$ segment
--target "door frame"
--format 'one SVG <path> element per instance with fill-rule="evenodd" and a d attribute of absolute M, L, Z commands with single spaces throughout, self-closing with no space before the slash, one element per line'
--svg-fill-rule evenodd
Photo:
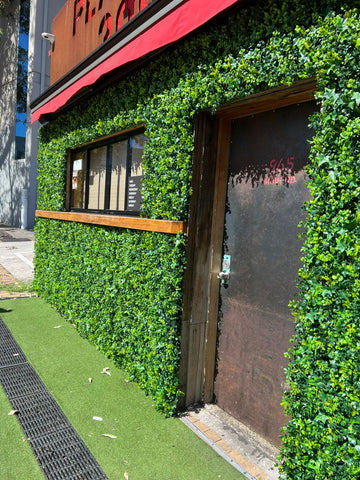
<path fill-rule="evenodd" d="M 180 388 L 185 394 L 178 406 L 182 408 L 198 403 L 209 403 L 213 401 L 216 364 L 218 329 L 218 316 L 220 284 L 217 274 L 221 271 L 226 197 L 227 192 L 228 168 L 232 120 L 273 109 L 313 100 L 317 85 L 315 78 L 310 78 L 298 81 L 289 86 L 278 87 L 229 103 L 217 109 L 215 116 L 205 111 L 198 116 L 195 124 L 192 181 L 192 195 L 190 200 L 187 260 L 184 282 L 183 310 L 181 344 L 181 357 L 179 374 Z"/>

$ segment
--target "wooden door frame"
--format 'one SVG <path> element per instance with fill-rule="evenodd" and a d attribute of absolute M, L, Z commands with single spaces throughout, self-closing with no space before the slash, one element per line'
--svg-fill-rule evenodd
<path fill-rule="evenodd" d="M 273 109 L 313 100 L 317 84 L 314 78 L 297 81 L 290 86 L 276 88 L 232 102 L 219 108 L 214 115 L 204 112 L 198 116 L 195 127 L 195 146 L 193 158 L 192 193 L 190 204 L 187 261 L 187 267 L 185 275 L 181 347 L 182 353 L 180 365 L 180 387 L 185 394 L 180 403 L 181 408 L 201 402 L 208 403 L 213 400 L 216 369 L 217 332 L 220 285 L 217 275 L 221 271 L 226 197 L 227 191 L 228 167 L 232 120 Z"/>

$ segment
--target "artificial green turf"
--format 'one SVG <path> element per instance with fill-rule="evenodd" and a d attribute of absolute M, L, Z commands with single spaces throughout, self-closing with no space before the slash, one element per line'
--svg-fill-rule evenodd
<path fill-rule="evenodd" d="M 0 389 L 0 475 L 0 479 L 5 480 L 17 480 L 21 479 L 44 480 L 44 477 L 19 424 L 16 416 L 7 416 L 12 409 L 8 400 L 1 387 Z"/>
<path fill-rule="evenodd" d="M 213 479 L 232 480 L 246 479 L 242 475 L 218 455 L 177 418 L 166 418 L 155 410 L 151 399 L 134 384 L 126 382 L 126 374 L 114 366 L 106 357 L 78 335 L 73 326 L 39 298 L 0 301 L 0 315 L 11 331 L 30 362 L 96 459 L 110 480 L 122 480 L 126 472 L 130 480 L 209 480 Z M 107 366 L 112 376 L 100 373 Z M 38 479 L 27 474 L 15 478 Z M 101 436 L 104 434 L 114 435 L 117 439 Z M 93 416 L 101 417 L 104 421 L 93 420 Z M 13 434 L 22 437 L 18 428 Z M 33 467 L 33 462 L 29 462 L 29 472 Z M 0 447 L 1 457 L 3 448 L 1 442 Z"/>

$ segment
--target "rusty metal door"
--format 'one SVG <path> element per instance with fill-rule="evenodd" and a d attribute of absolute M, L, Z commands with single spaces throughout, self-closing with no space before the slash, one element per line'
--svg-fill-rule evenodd
<path fill-rule="evenodd" d="M 315 110 L 315 102 L 308 102 L 237 119 L 232 121 L 227 199 L 224 238 L 224 254 L 230 255 L 230 276 L 228 284 L 222 284 L 220 288 L 220 307 L 217 370 L 214 388 L 215 400 L 220 407 L 273 443 L 279 444 L 280 428 L 287 422 L 281 406 L 282 392 L 285 386 L 284 368 L 287 364 L 284 354 L 289 348 L 289 339 L 294 334 L 293 321 L 288 304 L 295 296 L 298 270 L 301 265 L 301 245 L 299 223 L 305 216 L 302 206 L 309 196 L 305 181 L 304 166 L 308 160 L 310 148 L 308 140 L 313 134 L 309 127 L 309 117 Z"/>

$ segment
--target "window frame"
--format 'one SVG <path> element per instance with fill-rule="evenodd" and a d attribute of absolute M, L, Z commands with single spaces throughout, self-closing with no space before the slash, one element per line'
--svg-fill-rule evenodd
<path fill-rule="evenodd" d="M 65 208 L 67 212 L 82 213 L 100 215 L 115 215 L 139 217 L 141 212 L 141 203 L 138 210 L 128 210 L 129 180 L 131 177 L 132 159 L 132 155 L 130 143 L 131 138 L 144 134 L 145 130 L 143 125 L 134 129 L 129 129 L 97 139 L 93 141 L 82 144 L 68 150 L 67 161 L 66 194 Z M 125 170 L 126 174 L 125 181 L 124 204 L 124 210 L 118 210 L 110 209 L 110 197 L 111 193 L 110 189 L 111 183 L 111 157 L 112 145 L 122 141 L 127 141 L 127 151 L 125 165 Z M 106 161 L 104 187 L 104 196 L 102 200 L 104 203 L 104 209 L 94 208 L 87 208 L 89 203 L 89 189 L 90 185 L 89 178 L 90 154 L 91 151 L 102 147 L 106 147 Z M 83 152 L 86 161 L 85 188 L 84 194 L 85 204 L 85 208 L 72 207 L 73 197 L 72 179 L 73 177 L 73 165 L 76 155 Z"/>

